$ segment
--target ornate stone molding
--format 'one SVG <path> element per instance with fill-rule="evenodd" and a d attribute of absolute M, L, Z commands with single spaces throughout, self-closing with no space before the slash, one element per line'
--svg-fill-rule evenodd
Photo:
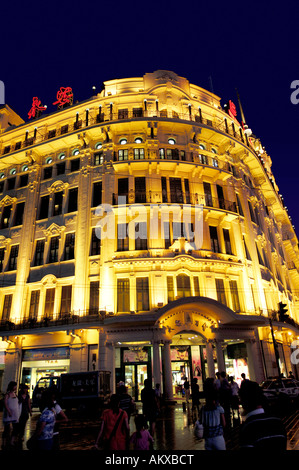
<path fill-rule="evenodd" d="M 61 235 L 66 228 L 65 226 L 58 226 L 57 224 L 53 223 L 45 230 L 44 231 L 45 236 L 48 237 L 55 235 L 57 235 L 61 236 Z"/>
<path fill-rule="evenodd" d="M 13 205 L 17 200 L 16 196 L 15 198 L 14 196 L 13 198 L 8 195 L 5 196 L 5 197 L 1 199 L 0 204 L 0 206 L 4 206 Z"/>
<path fill-rule="evenodd" d="M 61 181 L 63 180 L 58 180 L 54 182 L 53 183 L 49 188 L 48 186 L 48 191 L 51 193 L 53 193 L 66 190 L 68 188 L 69 184 L 69 183 Z"/>

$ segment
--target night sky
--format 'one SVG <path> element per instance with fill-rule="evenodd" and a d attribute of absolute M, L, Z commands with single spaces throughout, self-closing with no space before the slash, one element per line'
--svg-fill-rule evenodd
<path fill-rule="evenodd" d="M 210 90 L 221 97 L 222 106 L 231 98 L 237 105 L 236 88 L 238 89 L 247 123 L 255 135 L 259 137 L 272 159 L 275 178 L 299 235 L 299 211 L 297 206 L 299 183 L 299 156 L 298 145 L 299 105 L 291 104 L 291 83 L 299 78 L 299 51 L 298 2 L 290 1 L 272 3 L 264 1 L 237 2 L 233 1 L 225 2 L 211 1 L 167 2 L 163 0 L 147 2 L 130 1 L 104 2 L 86 0 L 82 3 L 57 1 L 45 2 L 33 0 L 29 2 L 3 2 L 0 13 L 1 19 L 1 57 L 0 80 L 4 81 L 6 101 L 25 121 L 34 96 L 38 96 L 48 107 L 48 113 L 57 109 L 52 104 L 56 99 L 56 93 L 61 86 L 72 86 L 75 100 L 81 101 L 93 96 L 92 86 L 96 86 L 99 93 L 103 80 L 139 76 L 160 69 L 173 71 L 197 85 Z"/>

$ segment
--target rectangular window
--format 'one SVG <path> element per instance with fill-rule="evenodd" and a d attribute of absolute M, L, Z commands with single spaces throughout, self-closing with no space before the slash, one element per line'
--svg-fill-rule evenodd
<path fill-rule="evenodd" d="M 181 203 L 185 202 L 183 200 L 182 183 L 180 178 L 174 178 L 170 177 L 169 179 L 170 185 L 170 193 L 171 203 Z"/>
<path fill-rule="evenodd" d="M 202 164 L 207 165 L 208 163 L 208 157 L 206 155 L 200 154 L 199 155 L 199 162 Z"/>
<path fill-rule="evenodd" d="M 53 212 L 53 216 L 61 215 L 62 213 L 63 195 L 63 191 L 59 191 L 54 194 L 54 203 Z"/>
<path fill-rule="evenodd" d="M 16 205 L 16 209 L 15 216 L 14 226 L 22 225 L 23 221 L 23 216 L 24 212 L 25 202 L 21 202 Z"/>
<path fill-rule="evenodd" d="M 94 154 L 94 166 L 100 165 L 103 164 L 104 160 L 104 156 L 103 151 L 101 151 Z"/>
<path fill-rule="evenodd" d="M 233 311 L 237 312 L 241 312 L 240 303 L 238 291 L 237 281 L 233 280 L 230 280 L 230 287 L 232 299 L 232 307 Z"/>
<path fill-rule="evenodd" d="M 143 109 L 141 108 L 133 108 L 132 113 L 132 114 L 134 118 L 143 117 Z"/>
<path fill-rule="evenodd" d="M 206 206 L 213 207 L 213 200 L 212 196 L 211 185 L 210 183 L 204 182 L 203 185 L 204 185 L 205 203 Z"/>
<path fill-rule="evenodd" d="M 135 223 L 135 250 L 146 250 L 148 249 L 147 244 L 147 223 L 145 222 Z"/>
<path fill-rule="evenodd" d="M 11 190 L 15 188 L 16 178 L 14 177 L 15 178 L 11 178 L 7 179 L 7 190 Z"/>
<path fill-rule="evenodd" d="M 223 229 L 224 242 L 225 246 L 225 250 L 226 254 L 232 255 L 233 254 L 232 251 L 230 236 L 229 230 L 227 229 Z"/>
<path fill-rule="evenodd" d="M 161 177 L 162 191 L 162 202 L 164 203 L 168 203 L 167 188 L 167 182 L 166 177 Z"/>
<path fill-rule="evenodd" d="M 91 282 L 90 283 L 90 287 L 89 306 L 89 314 L 91 315 L 98 314 L 99 308 L 99 281 L 93 281 Z"/>
<path fill-rule="evenodd" d="M 50 243 L 50 244 L 49 263 L 53 263 L 58 262 L 59 248 L 59 237 L 57 236 L 51 238 Z"/>
<path fill-rule="evenodd" d="M 136 294 L 137 298 L 136 299 L 137 311 L 148 311 L 149 309 L 149 285 L 148 278 L 146 277 L 144 278 L 137 278 L 136 281 Z"/>
<path fill-rule="evenodd" d="M 170 302 L 174 300 L 174 290 L 173 277 L 171 276 L 167 276 L 167 288 L 168 298 L 168 302 Z"/>
<path fill-rule="evenodd" d="M 118 179 L 118 200 L 119 204 L 127 204 L 128 202 L 129 181 L 128 179 L 129 178 L 122 178 Z M 122 198 L 120 201 L 119 198 Z"/>
<path fill-rule="evenodd" d="M 223 305 L 227 305 L 225 293 L 224 284 L 224 280 L 222 279 L 216 279 L 215 282 L 216 282 L 216 286 L 217 298 L 218 302 L 222 303 Z"/>
<path fill-rule="evenodd" d="M 50 289 L 46 289 L 45 305 L 44 314 L 45 316 L 50 318 L 53 316 L 54 310 L 55 292 L 55 288 L 48 288 Z"/>
<path fill-rule="evenodd" d="M 4 206 L 2 214 L 1 223 L 1 229 L 7 228 L 9 227 L 10 219 L 12 211 L 12 205 L 7 205 L 9 206 Z"/>
<path fill-rule="evenodd" d="M 177 276 L 177 296 L 178 298 L 185 297 L 190 297 L 191 295 L 191 291 L 190 280 L 189 276 L 182 274 L 184 275 L 181 275 Z"/>
<path fill-rule="evenodd" d="M 35 255 L 34 266 L 40 266 L 44 264 L 44 254 L 45 240 L 37 240 L 36 245 Z"/>
<path fill-rule="evenodd" d="M 128 224 L 126 223 L 122 224 L 118 224 L 117 227 L 117 238 L 118 236 L 117 243 L 117 251 L 128 251 L 129 249 L 129 245 L 128 228 Z"/>
<path fill-rule="evenodd" d="M 238 211 L 241 216 L 244 216 L 242 205 L 238 194 L 236 192 L 236 197 L 237 201 Z"/>
<path fill-rule="evenodd" d="M 97 232 L 96 234 L 96 228 L 93 228 L 92 231 L 91 247 L 90 254 L 92 256 L 99 255 L 101 252 L 101 238 L 98 238 L 97 234 L 100 234 L 99 233 L 100 228 L 98 226 L 97 228 Z"/>
<path fill-rule="evenodd" d="M 71 304 L 72 290 L 72 286 L 70 285 L 68 286 L 63 286 L 62 289 L 61 294 L 61 298 L 60 315 L 62 315 L 69 314 L 71 311 Z"/>
<path fill-rule="evenodd" d="M 134 159 L 136 160 L 140 160 L 145 158 L 144 149 L 142 148 L 134 148 Z"/>
<path fill-rule="evenodd" d="M 127 119 L 128 117 L 128 109 L 119 109 L 118 112 L 118 119 Z"/>
<path fill-rule="evenodd" d="M 92 207 L 97 207 L 97 206 L 102 204 L 102 181 L 98 182 L 95 182 L 93 185 L 93 194 Z"/>
<path fill-rule="evenodd" d="M 10 271 L 12 270 L 16 270 L 17 268 L 17 262 L 19 247 L 19 245 L 14 245 L 11 247 L 11 251 L 10 254 L 8 270 Z"/>
<path fill-rule="evenodd" d="M 19 187 L 21 187 L 19 188 L 24 187 L 28 185 L 28 173 L 20 176 Z"/>
<path fill-rule="evenodd" d="M 117 312 L 129 312 L 130 310 L 130 302 L 129 279 L 118 279 L 117 282 Z"/>
<path fill-rule="evenodd" d="M 165 243 L 165 249 L 167 249 L 171 246 L 170 229 L 170 223 L 168 222 L 163 222 L 163 232 Z"/>
<path fill-rule="evenodd" d="M 38 315 L 39 302 L 40 296 L 40 291 L 38 290 L 36 290 L 31 292 L 30 302 L 29 311 L 29 318 L 33 318 L 37 319 Z"/>
<path fill-rule="evenodd" d="M 52 177 L 52 173 L 53 167 L 46 167 L 45 169 L 44 167 L 43 178 L 44 180 L 49 179 Z"/>
<path fill-rule="evenodd" d="M 78 188 L 73 188 L 71 189 L 70 189 L 68 194 L 69 198 L 68 203 L 68 212 L 74 212 L 78 210 Z"/>
<path fill-rule="evenodd" d="M 65 172 L 65 162 L 61 162 L 61 163 L 56 164 L 56 174 L 59 175 L 64 174 Z"/>
<path fill-rule="evenodd" d="M 70 172 L 74 172 L 79 171 L 80 167 L 80 158 L 76 158 L 78 159 L 72 159 L 70 163 Z"/>
<path fill-rule="evenodd" d="M 1 248 L 0 251 L 0 271 L 1 273 L 3 269 L 4 257 L 5 253 L 5 249 L 3 248 Z"/>
<path fill-rule="evenodd" d="M 135 177 L 135 203 L 146 203 L 146 178 L 144 177 Z"/>
<path fill-rule="evenodd" d="M 48 218 L 49 204 L 49 197 L 48 195 L 46 196 L 41 197 L 40 211 L 39 215 L 39 219 L 44 219 Z"/>
<path fill-rule="evenodd" d="M 120 161 L 124 161 L 128 160 L 128 149 L 120 149 L 118 152 L 118 160 Z"/>
<path fill-rule="evenodd" d="M 193 276 L 194 290 L 194 295 L 196 296 L 200 296 L 200 293 L 199 280 L 198 276 L 194 277 Z"/>
<path fill-rule="evenodd" d="M 215 253 L 220 253 L 220 248 L 218 238 L 217 227 L 211 226 L 209 226 L 210 235 L 211 247 L 211 251 L 213 251 Z"/>
<path fill-rule="evenodd" d="M 159 158 L 161 159 L 165 159 L 165 149 L 161 148 L 159 150 Z"/>
<path fill-rule="evenodd" d="M 185 198 L 186 204 L 190 204 L 191 203 L 190 192 L 189 185 L 189 181 L 188 179 L 184 179 L 185 191 Z"/>
<path fill-rule="evenodd" d="M 2 320 L 8 321 L 10 318 L 11 307 L 12 303 L 12 299 L 13 295 L 11 294 L 7 294 L 9 295 L 5 295 L 4 300 L 2 315 Z"/>
<path fill-rule="evenodd" d="M 66 134 L 68 131 L 68 125 L 65 125 L 61 127 L 61 135 Z"/>
<path fill-rule="evenodd" d="M 69 233 L 67 234 L 66 235 L 65 243 L 64 260 L 69 260 L 74 259 L 75 238 L 75 233 Z"/>
<path fill-rule="evenodd" d="M 56 129 L 53 129 L 49 131 L 48 134 L 48 139 L 54 138 L 56 135 Z"/>

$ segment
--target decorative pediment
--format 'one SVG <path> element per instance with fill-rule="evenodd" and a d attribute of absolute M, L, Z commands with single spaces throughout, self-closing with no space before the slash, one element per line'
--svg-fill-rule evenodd
<path fill-rule="evenodd" d="M 0 204 L 2 206 L 6 206 L 11 205 L 18 200 L 17 199 L 16 197 L 13 198 L 8 195 L 5 196 L 5 197 L 1 199 Z"/>
<path fill-rule="evenodd" d="M 0 238 L 0 248 L 6 248 L 6 247 L 11 241 L 11 239 L 9 238 L 4 237 L 6 236 L 1 235 Z"/>
<path fill-rule="evenodd" d="M 53 274 L 49 274 L 42 278 L 42 282 L 43 286 L 48 287 L 55 287 L 57 283 L 57 279 L 56 278 Z"/>
<path fill-rule="evenodd" d="M 61 236 L 66 227 L 64 226 L 60 226 L 54 223 L 53 223 L 45 230 L 44 231 L 45 236 L 48 237 L 52 236 L 57 235 Z"/>
<path fill-rule="evenodd" d="M 62 180 L 58 180 L 54 182 L 53 183 L 48 189 L 49 192 L 52 193 L 53 193 L 66 190 L 68 188 L 69 184 L 70 183 L 64 182 Z"/>

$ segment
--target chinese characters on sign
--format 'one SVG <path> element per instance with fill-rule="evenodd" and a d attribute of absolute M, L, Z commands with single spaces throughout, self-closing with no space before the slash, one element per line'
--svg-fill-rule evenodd
<path fill-rule="evenodd" d="M 224 107 L 227 113 L 232 119 L 236 120 L 237 112 L 235 104 L 230 100 L 229 100 L 227 104 Z"/>
<path fill-rule="evenodd" d="M 41 103 L 41 101 L 37 98 L 39 97 L 34 97 L 32 102 L 32 106 L 28 114 L 29 119 L 39 117 L 42 112 L 43 111 L 48 108 L 46 106 L 42 106 Z"/>
<path fill-rule="evenodd" d="M 72 88 L 70 87 L 60 87 L 60 89 L 57 93 L 57 101 L 54 102 L 53 105 L 58 105 L 58 109 L 61 109 L 67 106 L 69 106 L 73 104 L 73 95 Z"/>

